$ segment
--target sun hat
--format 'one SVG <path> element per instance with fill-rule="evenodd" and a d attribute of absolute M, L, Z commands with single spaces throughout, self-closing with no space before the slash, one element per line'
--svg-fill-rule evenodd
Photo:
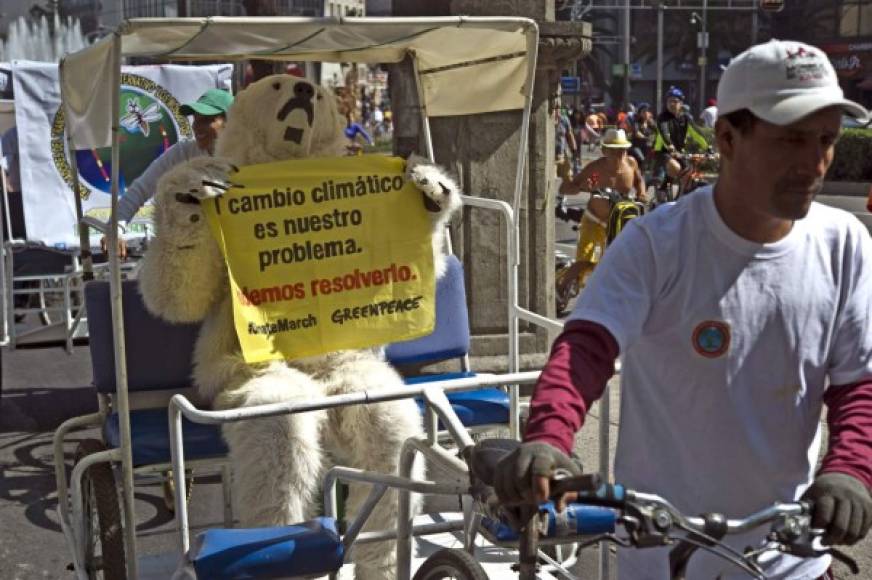
<path fill-rule="evenodd" d="M 840 106 L 847 115 L 866 120 L 869 114 L 864 107 L 845 98 L 834 69 L 825 53 L 813 46 L 795 41 L 774 40 L 753 46 L 733 59 L 724 71 L 718 86 L 717 96 L 719 116 L 743 109 L 748 109 L 756 116 L 775 125 L 789 125 L 819 110 L 833 106 Z"/>
<path fill-rule="evenodd" d="M 180 108 L 181 113 L 187 116 L 197 114 L 208 116 L 213 116 L 221 114 L 226 114 L 233 102 L 234 98 L 232 94 L 227 91 L 220 89 L 214 88 L 206 91 L 196 102 L 184 104 Z"/>
<path fill-rule="evenodd" d="M 607 148 L 627 148 L 631 147 L 631 142 L 627 139 L 625 131 L 622 129 L 618 129 L 610 128 L 605 133 L 601 145 Z"/>

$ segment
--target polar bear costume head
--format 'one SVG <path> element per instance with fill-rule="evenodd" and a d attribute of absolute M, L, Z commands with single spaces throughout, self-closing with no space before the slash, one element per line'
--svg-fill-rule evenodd
<path fill-rule="evenodd" d="M 139 276 L 142 295 L 149 310 L 166 320 L 179 323 L 203 321 L 215 304 L 227 296 L 227 274 L 220 248 L 212 235 L 199 202 L 220 193 L 221 185 L 229 185 L 234 167 L 290 159 L 337 156 L 345 153 L 344 119 L 338 111 L 336 95 L 306 79 L 285 75 L 272 75 L 253 83 L 238 94 L 228 113 L 225 127 L 219 136 L 214 157 L 200 157 L 172 168 L 159 180 L 155 201 L 155 222 L 158 233 L 145 256 Z"/>
<path fill-rule="evenodd" d="M 229 112 L 226 125 L 216 144 L 216 156 L 230 159 L 239 166 L 273 161 L 308 157 L 337 156 L 344 154 L 345 138 L 343 130 L 346 123 L 338 111 L 336 95 L 306 79 L 285 75 L 272 75 L 250 85 L 237 96 Z"/>

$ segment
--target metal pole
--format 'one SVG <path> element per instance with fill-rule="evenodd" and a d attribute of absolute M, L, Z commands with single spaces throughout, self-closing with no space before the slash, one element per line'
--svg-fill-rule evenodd
<path fill-rule="evenodd" d="M 699 63 L 700 70 L 699 91 L 699 108 L 697 114 L 701 113 L 705 107 L 707 56 L 708 37 L 707 39 L 707 8 L 708 0 L 703 0 L 702 17 L 701 35 L 699 39 L 700 50 Z"/>
<path fill-rule="evenodd" d="M 0 168 L 0 185 L 2 189 L 3 202 L 2 206 L 3 218 L 0 222 L 0 288 L 2 288 L 2 323 L 0 330 L 0 345 L 7 345 L 9 338 L 9 319 L 14 326 L 14 299 L 12 295 L 12 270 L 7 281 L 6 258 L 6 252 L 12 252 L 11 245 L 7 250 L 7 245 L 3 238 L 2 232 L 8 232 L 9 241 L 14 240 L 11 229 L 11 212 L 9 208 L 9 200 L 6 185 L 6 171 Z M 10 153 L 5 151 L 4 155 Z"/>
<path fill-rule="evenodd" d="M 630 6 L 631 0 L 625 0 L 625 7 L 623 15 L 624 41 L 623 51 L 624 71 L 624 88 L 623 92 L 625 105 L 630 102 L 630 80 L 629 75 L 631 59 L 630 54 L 631 32 Z"/>
<path fill-rule="evenodd" d="M 655 116 L 662 110 L 663 78 L 663 47 L 664 15 L 665 8 L 662 3 L 658 5 L 657 20 L 657 56 L 656 89 L 656 108 L 654 112 Z"/>
<path fill-rule="evenodd" d="M 76 220 L 79 233 L 80 253 L 80 257 L 83 270 L 83 281 L 89 281 L 93 279 L 93 259 L 90 244 L 89 226 L 82 221 L 83 215 L 83 211 L 81 191 L 81 183 L 79 177 L 77 163 L 76 150 L 72 140 L 72 132 L 68 121 L 65 128 L 70 168 L 73 179 L 73 193 L 75 202 Z"/>
<path fill-rule="evenodd" d="M 119 259 L 117 250 L 118 228 L 117 210 L 119 194 L 120 134 L 119 122 L 121 75 L 121 39 L 117 32 L 113 38 L 112 59 L 112 96 L 111 105 L 112 125 L 111 204 L 110 228 L 106 235 L 110 268 L 110 289 L 115 365 L 116 393 L 116 409 L 118 413 L 121 441 L 122 504 L 125 517 L 124 536 L 128 578 L 138 580 L 138 566 L 136 544 L 136 521 L 133 484 L 134 486 L 129 409 L 122 301 L 122 288 Z"/>
<path fill-rule="evenodd" d="M 609 439 L 610 415 L 610 388 L 607 386 L 599 400 L 599 472 L 604 481 L 610 481 L 609 475 L 610 467 Z M 610 580 L 610 543 L 604 540 L 600 542 L 599 547 L 600 564 L 599 571 L 599 580 Z"/>

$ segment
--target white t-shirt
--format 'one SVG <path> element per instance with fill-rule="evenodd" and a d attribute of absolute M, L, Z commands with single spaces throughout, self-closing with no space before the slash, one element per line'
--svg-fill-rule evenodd
<path fill-rule="evenodd" d="M 818 456 L 823 392 L 827 384 L 842 385 L 872 377 L 872 242 L 865 228 L 850 214 L 814 202 L 806 219 L 797 221 L 786 238 L 771 244 L 757 244 L 737 236 L 719 217 L 711 190 L 706 188 L 631 222 L 610 248 L 591 277 L 570 318 L 595 321 L 608 328 L 619 344 L 623 362 L 620 428 L 615 467 L 616 481 L 632 489 L 659 494 L 690 515 L 713 511 L 738 519 L 778 501 L 797 500 L 810 483 Z M 668 579 L 667 550 L 620 550 L 620 579 Z M 829 558 L 804 561 L 782 556 L 771 561 L 771 578 L 815 579 L 826 570 Z M 689 579 L 746 578 L 732 565 L 700 552 L 691 559 Z M 758 544 L 766 529 L 730 538 L 730 544 L 739 549 Z"/>
<path fill-rule="evenodd" d="M 118 204 L 118 222 L 127 222 L 131 220 L 139 209 L 156 193 L 157 183 L 162 176 L 172 168 L 179 164 L 201 156 L 208 155 L 208 151 L 200 149 L 195 140 L 184 140 L 174 144 L 153 161 L 146 169 L 125 191 Z"/>
<path fill-rule="evenodd" d="M 717 119 L 717 106 L 709 106 L 703 110 L 700 116 L 702 122 L 704 126 L 709 128 L 713 128 Z"/>

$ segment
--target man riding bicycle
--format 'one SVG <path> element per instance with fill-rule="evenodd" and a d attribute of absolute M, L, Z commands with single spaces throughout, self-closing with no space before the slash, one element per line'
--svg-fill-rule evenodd
<path fill-rule="evenodd" d="M 591 406 L 603 393 L 619 355 L 622 361 L 620 426 L 614 469 L 616 482 L 663 496 L 685 513 L 749 514 L 778 502 L 809 501 L 812 507 L 812 527 L 824 529 L 823 545 L 854 544 L 868 534 L 872 521 L 872 237 L 853 214 L 813 202 L 833 161 L 843 113 L 864 120 L 870 115 L 862 106 L 845 99 L 832 64 L 821 49 L 797 42 L 775 40 L 753 47 L 734 58 L 721 77 L 718 89 L 719 117 L 714 128 L 722 167 L 715 185 L 631 221 L 609 249 L 574 308 L 534 389 L 523 445 L 496 465 L 493 487 L 505 504 L 548 498 L 551 477 L 559 467 L 577 473 L 579 467 L 567 456 Z M 769 552 L 764 564 L 767 578 L 782 580 L 827 579 L 830 559 Z M 660 580 L 669 578 L 668 549 L 619 551 L 619 580 Z M 690 579 L 737 578 L 723 564 L 701 554 L 687 572 Z M 727 541 L 738 550 L 759 544 L 766 531 L 748 531 Z M 824 405 L 828 430 L 825 454 L 819 464 Z"/>
<path fill-rule="evenodd" d="M 654 145 L 654 149 L 656 153 L 652 181 L 657 187 L 659 191 L 666 191 L 665 199 L 671 199 L 667 188 L 667 176 L 671 179 L 676 177 L 686 165 L 679 155 L 685 152 L 689 140 L 695 144 L 703 151 L 708 150 L 710 146 L 693 121 L 692 116 L 682 110 L 686 95 L 678 88 L 673 86 L 669 88 L 665 95 L 666 103 L 666 109 L 657 117 L 656 128 L 657 133 Z"/>
<path fill-rule="evenodd" d="M 599 188 L 608 188 L 629 199 L 631 192 L 635 192 L 636 198 L 645 203 L 645 184 L 638 165 L 633 157 L 626 154 L 631 145 L 623 129 L 609 129 L 602 138 L 602 157 L 587 164 L 579 174 L 570 180 L 564 180 L 559 189 L 559 195 L 570 195 L 587 191 L 592 192 Z M 576 254 L 576 259 L 568 271 L 558 282 L 558 290 L 565 290 L 564 286 L 568 286 L 577 281 L 578 288 L 583 287 L 585 279 L 599 261 L 605 249 L 607 234 L 607 224 L 610 208 L 609 200 L 592 194 L 579 225 L 579 239 Z"/>

